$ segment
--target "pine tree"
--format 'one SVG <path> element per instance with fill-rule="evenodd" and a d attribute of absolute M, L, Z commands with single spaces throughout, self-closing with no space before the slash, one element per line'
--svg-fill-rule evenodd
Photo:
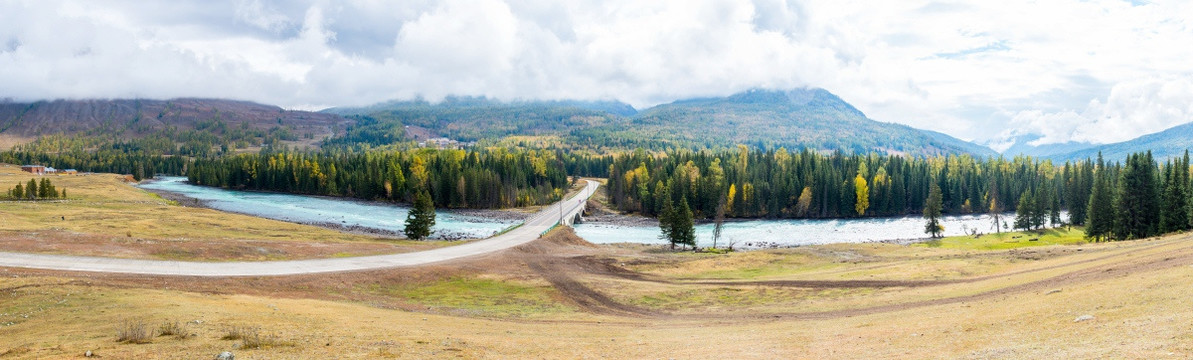
<path fill-rule="evenodd" d="M 942 210 L 942 195 L 941 188 L 933 181 L 923 210 L 923 216 L 927 221 L 925 228 L 925 233 L 929 234 L 933 238 L 940 238 L 944 229 L 940 223 L 940 219 Z"/>
<path fill-rule="evenodd" d="M 1121 240 L 1145 238 L 1153 235 L 1158 228 L 1160 216 L 1158 186 L 1154 160 L 1149 150 L 1146 154 L 1138 153 L 1130 155 L 1120 176 L 1115 203 L 1114 237 Z"/>
<path fill-rule="evenodd" d="M 1086 224 L 1085 232 L 1087 237 L 1099 242 L 1108 238 L 1112 232 L 1114 221 L 1114 207 L 1113 192 L 1110 187 L 1108 171 L 1101 159 L 1101 155 L 1099 152 L 1099 157 L 1097 171 L 1094 177 L 1094 182 L 1088 204 Z"/>
<path fill-rule="evenodd" d="M 429 236 L 432 228 L 435 224 L 435 219 L 436 215 L 429 191 L 424 189 L 416 195 L 412 208 L 409 212 L 406 220 L 404 232 L 408 238 L 415 240 L 422 240 Z"/>
<path fill-rule="evenodd" d="M 1016 208 L 1016 216 L 1013 228 L 1026 231 L 1032 229 L 1034 225 L 1034 215 L 1036 207 L 1030 190 L 1025 190 L 1019 199 Z"/>
<path fill-rule="evenodd" d="M 674 228 L 673 223 L 676 216 L 676 210 L 673 205 L 673 201 L 666 186 L 664 186 L 662 204 L 662 208 L 659 214 L 658 219 L 661 233 L 660 234 L 660 239 L 667 241 L 669 241 L 673 250 L 675 245 L 673 233 Z"/>
<path fill-rule="evenodd" d="M 36 198 L 38 194 L 38 188 L 37 183 L 34 179 L 30 179 L 25 188 L 26 193 L 25 197 L 32 200 Z"/>
<path fill-rule="evenodd" d="M 1188 169 L 1181 158 L 1167 163 L 1163 172 L 1162 199 L 1161 212 L 1160 233 L 1165 233 L 1188 230 L 1190 226 L 1188 188 Z"/>
<path fill-rule="evenodd" d="M 679 205 L 675 210 L 673 214 L 671 236 L 670 241 L 673 249 L 676 244 L 695 247 L 696 243 L 696 235 L 695 235 L 693 214 L 686 199 L 681 199 Z"/>

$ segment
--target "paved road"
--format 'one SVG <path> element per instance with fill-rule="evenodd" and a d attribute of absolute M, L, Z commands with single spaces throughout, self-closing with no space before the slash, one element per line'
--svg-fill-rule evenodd
<path fill-rule="evenodd" d="M 588 185 L 578 194 L 559 203 L 554 204 L 531 216 L 519 227 L 503 234 L 486 239 L 459 245 L 418 252 L 345 258 L 281 261 L 243 262 L 201 262 L 148 260 L 0 252 L 0 267 L 10 267 L 114 273 L 218 277 L 241 276 L 277 276 L 364 270 L 422 265 L 499 251 L 532 241 L 556 224 L 560 219 L 573 216 L 580 211 L 583 201 L 593 194 L 600 183 L 588 180 Z"/>

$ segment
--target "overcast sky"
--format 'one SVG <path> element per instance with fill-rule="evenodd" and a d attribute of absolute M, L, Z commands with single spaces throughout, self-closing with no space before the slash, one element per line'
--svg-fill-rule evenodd
<path fill-rule="evenodd" d="M 1193 120 L 1193 2 L 1180 0 L 845 1 L 689 1 L 596 0 L 322 1 L 102 1 L 0 0 L 0 99 L 215 97 L 241 99 L 301 109 L 370 104 L 387 100 L 423 97 L 432 100 L 448 95 L 481 95 L 503 99 L 617 99 L 641 108 L 692 96 L 721 96 L 752 88 L 821 87 L 837 94 L 875 119 L 939 131 L 1001 149 L 1012 135 L 1038 134 L 1040 144 L 1073 141 L 1102 143 L 1121 141 Z"/>

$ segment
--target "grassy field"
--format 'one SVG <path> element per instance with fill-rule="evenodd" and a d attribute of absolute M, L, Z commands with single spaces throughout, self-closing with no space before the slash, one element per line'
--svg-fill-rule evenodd
<path fill-rule="evenodd" d="M 210 358 L 223 351 L 233 351 L 238 359 L 375 358 L 877 358 L 1193 358 L 1193 311 L 1188 293 L 1193 280 L 1193 236 L 1182 234 L 1136 241 L 1085 243 L 1079 229 L 948 238 L 929 244 L 840 244 L 717 254 L 663 251 L 653 246 L 596 246 L 580 240 L 566 228 L 553 231 L 544 239 L 499 253 L 421 267 L 288 277 L 210 279 L 57 272 L 0 267 L 0 359 L 76 359 L 89 350 L 107 359 Z M 239 239 L 295 230 L 285 241 L 296 243 L 387 243 L 321 229 L 230 215 L 194 215 L 114 180 L 107 188 L 78 189 L 78 197 L 95 199 L 96 212 L 118 219 L 178 219 L 211 248 L 236 248 Z M 122 227 L 55 229 L 49 212 L 84 207 L 84 201 L 73 199 L 63 208 L 40 209 L 41 215 L 16 215 L 28 232 L 79 233 L 108 240 L 127 238 Z M 172 230 L 150 229 L 151 220 L 136 227 L 140 233 L 125 245 L 136 250 L 170 238 Z M 119 335 L 139 326 L 149 335 L 139 341 L 119 341 Z M 104 199 L 108 192 L 127 192 Z"/>
<path fill-rule="evenodd" d="M 811 252 L 765 251 L 721 255 L 649 254 L 608 248 L 565 245 L 522 249 L 499 255 L 433 268 L 305 279 L 218 281 L 214 283 L 47 273 L 6 269 L 0 287 L 0 353 L 7 358 L 75 358 L 89 349 L 106 358 L 209 358 L 222 351 L 234 351 L 238 358 L 301 359 L 315 357 L 354 358 L 1063 358 L 1186 358 L 1193 355 L 1193 307 L 1188 306 L 1188 284 L 1193 283 L 1193 241 L 1184 235 L 1153 240 L 1082 245 L 1079 250 L 1045 245 L 1024 256 L 1024 249 L 974 252 L 957 257 L 954 250 L 923 247 L 832 247 Z M 616 264 L 634 259 L 643 264 L 661 262 L 699 274 L 713 262 L 746 264 L 770 263 L 789 256 L 803 259 L 789 264 L 792 270 L 752 276 L 717 281 L 651 272 L 619 273 L 593 264 Z M 536 278 L 537 266 L 551 266 L 549 273 L 562 273 L 626 306 L 630 314 L 605 313 L 555 277 Z M 120 343 L 115 337 L 129 319 L 155 329 L 168 322 L 182 322 L 185 336 L 154 336 L 145 344 Z M 253 329 L 268 341 L 261 348 L 244 348 L 245 340 L 223 340 L 232 329 Z M 875 282 L 874 269 L 916 270 L 906 276 L 936 279 L 915 282 L 893 273 L 889 283 Z M 957 261 L 976 265 L 969 275 L 922 276 L 954 268 Z M 866 255 L 865 261 L 839 254 L 847 250 Z M 540 255 L 544 249 L 571 254 L 561 257 Z M 842 265 L 820 267 L 821 260 Z M 811 260 L 812 270 L 801 266 Z"/>
<path fill-rule="evenodd" d="M 955 249 L 980 250 L 993 250 L 1052 245 L 1078 245 L 1087 243 L 1083 227 L 1062 227 L 1035 231 L 994 233 L 977 236 L 960 236 L 948 237 L 917 244 L 915 245 Z"/>
<path fill-rule="evenodd" d="M 65 200 L 43 201 L 0 201 L 0 243 L 5 250 L 16 251 L 187 260 L 272 260 L 379 254 L 427 249 L 451 244 L 443 241 L 407 241 L 352 234 L 321 228 L 205 209 L 178 206 L 156 195 L 129 185 L 121 175 L 95 174 L 84 176 L 47 176 L 59 190 L 65 189 L 69 197 Z M 10 165 L 0 165 L 0 190 L 7 190 L 36 176 Z"/>

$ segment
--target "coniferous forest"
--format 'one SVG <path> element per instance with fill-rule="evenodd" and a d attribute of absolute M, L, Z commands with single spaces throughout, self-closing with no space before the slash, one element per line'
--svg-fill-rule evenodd
<path fill-rule="evenodd" d="M 302 152 L 286 152 L 247 154 L 195 160 L 187 174 L 190 181 L 196 184 L 238 189 L 264 190 L 304 194 L 340 196 L 372 200 L 410 202 L 419 191 L 426 189 L 437 207 L 458 208 L 500 208 L 533 205 L 559 200 L 568 184 L 563 165 L 550 151 L 510 151 L 498 149 L 490 151 L 430 150 L 306 153 Z"/>

